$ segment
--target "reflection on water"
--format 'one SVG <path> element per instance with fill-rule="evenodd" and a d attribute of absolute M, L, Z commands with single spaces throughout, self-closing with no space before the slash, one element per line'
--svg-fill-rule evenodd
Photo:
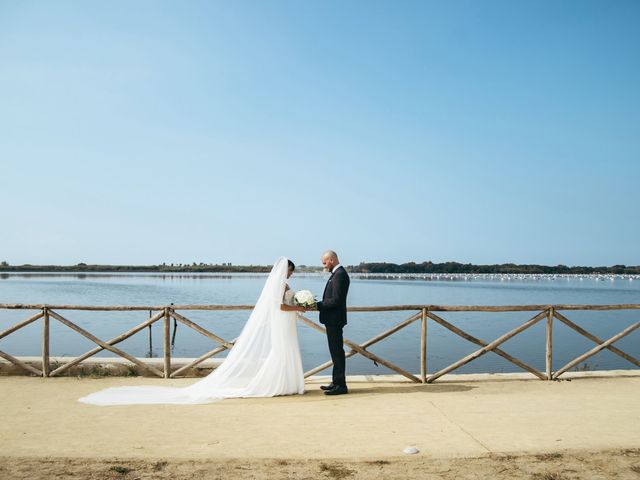
<path fill-rule="evenodd" d="M 204 274 L 190 273 L 123 273 L 107 272 L 103 273 L 99 272 L 95 273 L 91 272 L 84 273 L 72 272 L 25 272 L 13 273 L 1 272 L 0 279 L 21 278 L 40 278 L 44 279 L 67 278 L 83 279 L 92 278 L 120 278 L 124 276 L 158 277 L 161 278 L 178 278 L 201 279 L 215 278 L 252 277 L 266 277 L 267 274 L 255 273 L 240 274 L 218 273 L 208 273 Z"/>

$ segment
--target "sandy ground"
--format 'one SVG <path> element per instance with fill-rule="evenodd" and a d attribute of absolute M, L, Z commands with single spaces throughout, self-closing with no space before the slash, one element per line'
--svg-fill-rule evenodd
<path fill-rule="evenodd" d="M 268 479 L 273 480 L 298 479 L 346 479 L 350 480 L 367 479 L 385 480 L 406 479 L 410 480 L 439 479 L 491 479 L 506 480 L 510 479 L 547 480 L 603 479 L 636 480 L 640 477 L 640 449 L 528 455 L 489 455 L 478 458 L 393 458 L 367 461 L 361 460 L 245 460 L 143 460 L 121 459 L 101 460 L 54 458 L 0 458 L 0 478 L 16 480 L 83 479 L 141 480 L 146 479 L 189 480 L 220 479 Z"/>
<path fill-rule="evenodd" d="M 208 405 L 190 406 L 167 405 L 99 407 L 77 403 L 77 397 L 114 385 L 187 385 L 194 379 L 169 380 L 142 378 L 58 378 L 0 377 L 0 478 L 268 478 L 524 478 L 553 480 L 579 478 L 640 478 L 640 376 L 606 378 L 583 378 L 560 382 L 528 381 L 464 381 L 460 379 L 427 385 L 417 385 L 392 378 L 351 382 L 351 395 L 330 398 L 322 395 L 317 382 L 309 382 L 306 395 L 263 399 L 231 399 Z M 401 450 L 410 444 L 420 449 L 419 455 L 405 456 Z"/>

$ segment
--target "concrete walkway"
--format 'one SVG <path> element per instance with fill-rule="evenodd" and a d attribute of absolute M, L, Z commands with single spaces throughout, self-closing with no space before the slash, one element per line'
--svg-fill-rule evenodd
<path fill-rule="evenodd" d="M 407 445 L 417 446 L 423 455 L 435 457 L 457 457 L 480 456 L 489 453 L 529 453 L 640 447 L 640 375 L 637 371 L 572 376 L 570 381 L 519 380 L 519 376 L 448 376 L 431 385 L 411 384 L 396 376 L 350 378 L 351 395 L 326 398 L 318 388 L 323 379 L 309 381 L 306 395 L 258 399 L 230 399 L 209 405 L 187 406 L 162 405 L 99 407 L 77 403 L 77 398 L 107 387 L 125 385 L 186 386 L 195 379 L 168 380 L 145 378 L 58 378 L 0 377 L 0 440 L 2 456 L 103 457 L 212 459 L 239 458 L 337 458 L 366 459 L 399 456 Z"/>

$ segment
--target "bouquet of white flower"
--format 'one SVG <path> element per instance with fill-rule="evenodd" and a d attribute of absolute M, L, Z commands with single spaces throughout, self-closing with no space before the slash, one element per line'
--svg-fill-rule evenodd
<path fill-rule="evenodd" d="M 306 308 L 311 308 L 315 307 L 317 302 L 312 292 L 308 290 L 302 290 L 295 293 L 294 297 L 294 301 L 296 305 L 305 307 Z"/>

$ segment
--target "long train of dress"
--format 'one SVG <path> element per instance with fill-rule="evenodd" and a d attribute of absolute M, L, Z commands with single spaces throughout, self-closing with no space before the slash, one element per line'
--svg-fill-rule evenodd
<path fill-rule="evenodd" d="M 97 405 L 158 404 L 190 404 L 209 403 L 223 398 L 240 397 L 266 397 L 304 393 L 304 380 L 296 324 L 296 312 L 283 311 L 279 308 L 281 303 L 293 304 L 293 290 L 285 290 L 288 266 L 287 258 L 280 257 L 276 262 L 264 285 L 262 292 L 239 337 L 223 363 L 208 376 L 184 388 L 148 386 L 114 387 L 100 391 L 79 399 L 80 402 Z"/>

